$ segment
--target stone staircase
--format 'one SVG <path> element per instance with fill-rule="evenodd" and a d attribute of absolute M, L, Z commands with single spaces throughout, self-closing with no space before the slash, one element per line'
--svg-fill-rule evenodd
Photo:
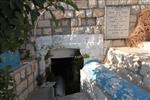
<path fill-rule="evenodd" d="M 62 97 L 56 97 L 55 100 L 91 100 L 88 94 L 83 92 L 78 92 L 80 93 L 74 93 L 76 94 L 69 95 Z"/>

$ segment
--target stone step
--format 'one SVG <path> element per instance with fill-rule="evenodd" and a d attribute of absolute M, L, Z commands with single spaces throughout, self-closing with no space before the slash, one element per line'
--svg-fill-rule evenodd
<path fill-rule="evenodd" d="M 83 92 L 78 92 L 80 93 L 74 93 L 76 94 L 69 95 L 62 97 L 56 97 L 56 99 L 54 100 L 91 100 L 89 95 L 88 94 Z"/>
<path fill-rule="evenodd" d="M 150 91 L 150 60 L 150 51 L 146 49 L 140 48 L 121 47 L 114 47 L 110 48 L 107 54 L 107 57 L 106 64 L 110 65 L 108 66 L 119 74 L 119 75 L 127 80 L 129 80 L 138 85 L 146 90 Z"/>

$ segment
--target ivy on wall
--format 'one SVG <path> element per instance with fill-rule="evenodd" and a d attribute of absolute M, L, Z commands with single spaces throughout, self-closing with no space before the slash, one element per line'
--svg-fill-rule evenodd
<path fill-rule="evenodd" d="M 44 10 L 49 11 L 53 19 L 55 20 L 55 17 L 52 12 L 51 8 L 58 9 L 64 11 L 66 11 L 65 10 L 62 4 L 63 3 L 67 4 L 78 10 L 78 9 L 75 3 L 71 0 L 0 0 L 0 52 L 8 51 L 9 50 L 13 51 L 20 47 L 26 41 L 27 41 L 30 35 L 31 29 L 34 27 L 35 23 L 35 22 L 40 15 L 40 11 Z M 31 21 L 30 19 L 31 17 Z"/>

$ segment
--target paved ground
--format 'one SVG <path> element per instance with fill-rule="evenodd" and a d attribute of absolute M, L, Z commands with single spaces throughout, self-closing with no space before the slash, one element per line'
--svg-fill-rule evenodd
<path fill-rule="evenodd" d="M 70 95 L 62 97 L 58 97 L 54 100 L 91 100 L 88 94 L 80 92 L 78 93 L 77 93 Z"/>

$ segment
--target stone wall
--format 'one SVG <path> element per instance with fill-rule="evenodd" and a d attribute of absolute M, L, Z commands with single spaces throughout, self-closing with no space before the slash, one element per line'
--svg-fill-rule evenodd
<path fill-rule="evenodd" d="M 16 91 L 16 93 L 19 98 L 19 100 L 26 100 L 26 99 L 28 95 L 28 94 L 32 92 L 36 86 L 35 81 L 36 83 L 36 77 L 38 73 L 38 71 L 37 62 L 35 61 L 31 61 L 26 63 L 22 65 L 20 66 L 22 67 L 20 67 L 13 72 L 11 74 L 15 81 Z"/>
<path fill-rule="evenodd" d="M 140 11 L 150 4 L 150 1 L 148 0 L 75 0 L 75 1 L 79 8 L 79 11 L 76 11 L 71 7 L 62 3 L 66 10 L 65 13 L 61 12 L 62 11 L 54 10 L 53 12 L 57 19 L 59 20 L 58 27 L 55 26 L 53 21 L 51 19 L 49 12 L 43 13 L 45 14 L 41 17 L 39 22 L 37 28 L 36 32 L 37 36 L 41 36 L 58 35 L 85 34 L 102 34 L 104 38 L 103 37 L 104 42 L 103 51 L 104 51 L 103 56 L 105 56 L 106 52 L 110 46 L 125 46 L 126 44 L 126 38 L 114 39 L 107 39 L 105 38 L 106 32 L 106 26 L 108 25 L 105 25 L 106 14 L 105 14 L 107 7 L 111 6 L 112 7 L 116 7 L 121 6 L 119 7 L 125 6 L 129 8 L 130 9 L 129 22 L 129 30 L 126 30 L 130 33 L 133 30 L 136 23 L 137 17 Z"/>

